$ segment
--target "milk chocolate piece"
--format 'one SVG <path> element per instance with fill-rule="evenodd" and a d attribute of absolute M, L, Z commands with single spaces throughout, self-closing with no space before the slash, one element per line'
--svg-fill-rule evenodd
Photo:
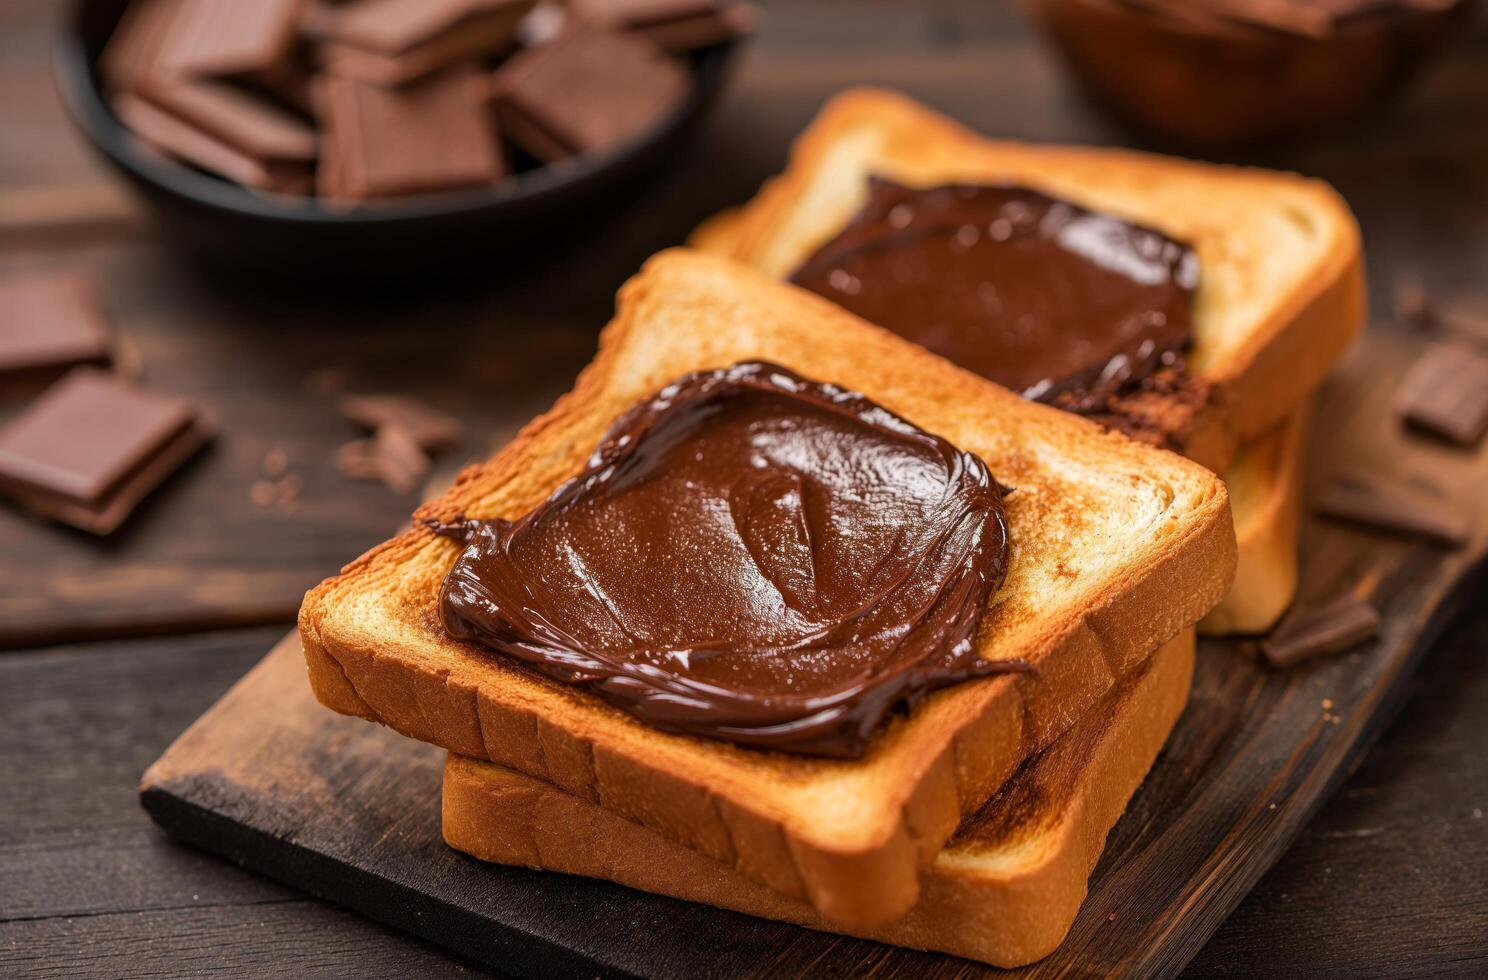
<path fill-rule="evenodd" d="M 1159 232 L 1019 186 L 947 185 L 916 189 L 871 176 L 865 206 L 840 233 L 819 248 L 791 277 L 791 281 L 976 373 L 1030 397 L 1116 425 L 1117 397 L 1160 385 L 1177 393 L 1184 381 L 1184 355 L 1191 343 L 1193 302 L 1198 280 L 1197 254 L 1190 247 Z"/>
<path fill-rule="evenodd" d="M 142 80 L 138 94 L 157 108 L 242 153 L 262 162 L 314 162 L 317 151 L 317 139 L 313 128 L 304 120 L 233 84 L 214 80 L 159 76 Z"/>
<path fill-rule="evenodd" d="M 1444 437 L 1467 448 L 1476 445 L 1488 429 L 1488 355 L 1464 344 L 1451 342 L 1438 342 L 1430 346 L 1417 360 L 1404 379 L 1396 399 L 1397 412 L 1409 423 Z"/>
<path fill-rule="evenodd" d="M 99 60 L 99 70 L 110 87 L 131 89 L 156 69 L 179 12 L 191 0 L 132 0 L 126 7 Z"/>
<path fill-rule="evenodd" d="M 316 104 L 323 131 L 323 158 L 319 179 L 325 196 L 357 199 L 485 185 L 505 174 L 485 99 L 486 91 L 481 71 L 467 63 L 402 88 L 389 89 L 346 78 L 323 76 L 318 80 Z"/>
<path fill-rule="evenodd" d="M 426 451 L 437 451 L 448 448 L 460 437 L 462 426 L 459 420 L 412 398 L 394 395 L 348 395 L 337 402 L 337 409 L 343 417 L 374 432 L 386 427 L 396 427 L 408 434 L 420 448 Z"/>
<path fill-rule="evenodd" d="M 303 193 L 310 188 L 310 169 L 302 162 L 265 161 L 242 151 L 163 110 L 134 93 L 121 93 L 112 100 L 114 111 L 142 142 L 164 154 L 252 188 L 283 193 Z"/>
<path fill-rule="evenodd" d="M 621 416 L 601 439 L 586 468 L 523 517 L 430 525 L 464 544 L 440 591 L 445 628 L 562 683 L 579 685 L 652 726 L 800 754 L 859 758 L 894 711 L 951 684 L 1029 667 L 1024 661 L 983 660 L 975 640 L 983 613 L 1004 578 L 1009 553 L 1002 492 L 982 461 L 863 397 L 765 363 L 753 362 L 682 377 Z"/>
<path fill-rule="evenodd" d="M 758 17 L 758 10 L 752 3 L 724 0 L 569 0 L 567 7 L 574 18 L 581 22 L 640 33 L 664 49 L 673 52 L 685 52 L 715 44 L 752 32 Z"/>
<path fill-rule="evenodd" d="M 1451 503 L 1423 487 L 1371 473 L 1361 471 L 1339 475 L 1322 492 L 1314 502 L 1315 511 L 1325 516 L 1359 523 L 1379 530 L 1420 536 L 1451 547 L 1461 547 L 1470 536 L 1467 522 Z"/>
<path fill-rule="evenodd" d="M 108 533 L 118 526 L 137 504 L 209 439 L 208 429 L 184 400 L 138 390 L 108 374 L 89 368 L 79 368 L 53 386 L 0 432 L 0 489 L 31 510 L 95 533 Z"/>
<path fill-rule="evenodd" d="M 210 76 L 227 76 L 267 72 L 285 62 L 296 36 L 304 0 L 185 0 L 164 41 L 159 63 L 160 69 L 175 73 Z"/>
<path fill-rule="evenodd" d="M 363 0 L 321 17 L 316 28 L 321 40 L 316 54 L 325 71 L 387 86 L 401 85 L 462 60 L 486 56 L 509 49 L 515 42 L 518 26 L 533 5 L 533 0 Z"/>
<path fill-rule="evenodd" d="M 27 389 L 60 376 L 64 371 L 79 365 L 106 365 L 112 357 L 111 333 L 91 281 L 79 274 L 22 275 L 0 280 L 0 395 Z"/>
<path fill-rule="evenodd" d="M 1269 666 L 1278 669 L 1290 668 L 1311 658 L 1348 649 L 1376 636 L 1381 619 L 1373 606 L 1351 593 L 1347 593 L 1319 607 L 1293 611 L 1259 646 Z"/>
<path fill-rule="evenodd" d="M 579 27 L 546 46 L 520 52 L 507 61 L 492 77 L 492 94 L 504 132 L 523 149 L 547 163 L 575 155 L 606 151 L 646 133 L 675 111 L 687 95 L 690 81 L 686 68 L 644 38 L 588 27 Z"/>

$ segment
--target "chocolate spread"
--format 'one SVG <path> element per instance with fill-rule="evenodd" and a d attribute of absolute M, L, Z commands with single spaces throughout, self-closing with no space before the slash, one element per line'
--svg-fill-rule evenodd
<path fill-rule="evenodd" d="M 1160 370 L 1180 370 L 1189 343 L 1198 258 L 1189 247 L 1162 234 L 1022 187 L 958 185 L 911 189 L 877 177 L 869 179 L 869 201 L 848 226 L 804 263 L 792 281 L 973 371 L 1027 396 L 1087 415 L 1106 412 L 1114 397 L 1138 387 Z"/>
<path fill-rule="evenodd" d="M 857 394 L 806 379 L 778 366 L 756 362 L 685 376 L 620 417 L 601 440 L 584 471 L 518 520 L 472 520 L 430 526 L 465 543 L 441 590 L 441 617 L 451 634 L 487 645 L 558 681 L 581 685 L 654 727 L 802 754 L 858 758 L 896 705 L 910 705 L 931 690 L 975 677 L 1028 668 L 1023 661 L 984 661 L 974 643 L 982 612 L 1006 573 L 1007 537 L 1002 494 L 983 462 Z"/>

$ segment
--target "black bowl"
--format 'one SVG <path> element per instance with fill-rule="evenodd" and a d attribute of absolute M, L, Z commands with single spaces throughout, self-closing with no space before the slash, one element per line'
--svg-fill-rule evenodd
<path fill-rule="evenodd" d="M 720 44 L 693 54 L 693 88 L 679 109 L 654 130 L 616 150 L 521 173 L 485 188 L 412 196 L 354 210 L 327 210 L 313 199 L 261 194 L 144 151 L 103 100 L 96 68 L 97 59 L 128 0 L 72 0 L 54 49 L 54 71 L 64 103 L 84 135 L 158 213 L 163 230 L 189 257 L 222 271 L 294 281 L 354 278 L 371 283 L 477 267 L 489 271 L 530 264 L 531 259 L 597 231 L 634 199 L 639 187 L 677 157 L 720 92 L 738 42 Z"/>

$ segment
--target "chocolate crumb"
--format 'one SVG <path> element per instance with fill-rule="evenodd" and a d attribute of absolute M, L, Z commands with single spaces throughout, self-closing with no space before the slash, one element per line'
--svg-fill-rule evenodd
<path fill-rule="evenodd" d="M 394 425 L 385 425 L 378 429 L 373 439 L 373 451 L 379 476 L 388 487 L 401 495 L 413 492 L 430 470 L 430 460 L 413 436 L 404 428 Z"/>
<path fill-rule="evenodd" d="M 267 451 L 261 464 L 264 474 L 272 478 L 282 477 L 287 471 L 288 463 L 287 455 L 281 448 L 275 447 Z"/>
<path fill-rule="evenodd" d="M 1378 613 L 1369 603 L 1350 593 L 1345 594 L 1320 606 L 1299 610 L 1289 615 L 1261 644 L 1261 653 L 1270 667 L 1277 669 L 1288 668 L 1325 654 L 1339 652 L 1372 638 L 1378 631 L 1380 621 Z"/>
<path fill-rule="evenodd" d="M 407 396 L 374 394 L 370 395 L 347 395 L 338 401 L 337 410 L 346 419 L 373 432 L 389 426 L 400 428 L 414 440 L 418 447 L 426 452 L 436 452 L 450 447 L 460 438 L 463 427 L 458 419 L 431 407 L 416 399 Z"/>
<path fill-rule="evenodd" d="M 266 480 L 256 480 L 250 488 L 250 498 L 255 507 L 264 508 L 271 506 L 274 501 L 276 493 L 274 485 Z"/>

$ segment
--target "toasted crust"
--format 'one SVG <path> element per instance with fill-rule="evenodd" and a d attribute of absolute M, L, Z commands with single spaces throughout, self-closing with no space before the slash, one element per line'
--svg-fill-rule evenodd
<path fill-rule="evenodd" d="M 1303 486 L 1303 462 L 1307 411 L 1305 405 L 1268 433 L 1245 447 L 1236 462 L 1224 473 L 1231 500 L 1238 547 L 1237 573 L 1229 595 L 1198 624 L 1203 635 L 1250 634 L 1268 632 L 1292 602 L 1297 584 L 1297 556 Z"/>
<path fill-rule="evenodd" d="M 1016 182 L 1145 224 L 1194 245 L 1201 267 L 1190 370 L 1206 386 L 1201 404 L 1142 404 L 1144 426 L 1190 457 L 1220 472 L 1240 447 L 1281 422 L 1323 379 L 1363 324 L 1366 303 L 1358 228 L 1345 203 L 1326 183 L 1286 173 L 1200 163 L 1122 150 L 1040 145 L 986 139 L 897 93 L 853 88 L 831 99 L 793 145 L 788 168 L 723 224 L 700 229 L 698 242 L 778 277 L 786 277 L 845 224 L 862 205 L 869 173 L 920 186 L 955 181 Z"/>
<path fill-rule="evenodd" d="M 1007 581 L 983 619 L 979 647 L 986 658 L 1027 657 L 1037 672 L 968 682 L 936 693 L 883 733 L 862 761 L 795 758 L 652 729 L 580 690 L 547 681 L 488 651 L 450 639 L 438 620 L 437 595 L 457 546 L 417 526 L 369 552 L 308 594 L 299 617 L 310 679 L 319 700 L 336 710 L 382 722 L 404 734 L 534 775 L 728 864 L 840 921 L 866 924 L 898 918 L 915 900 L 919 875 L 964 815 L 985 800 L 1031 752 L 1050 743 L 1156 647 L 1197 621 L 1227 592 L 1235 560 L 1227 494 L 1214 475 L 1175 455 L 1147 448 L 1066 413 L 1030 403 L 824 301 L 723 259 L 677 249 L 655 257 L 621 290 L 616 316 L 575 388 L 490 462 L 467 469 L 444 496 L 420 509 L 418 518 L 515 517 L 531 509 L 581 466 L 605 429 L 622 410 L 684 373 L 760 357 L 865 393 L 888 409 L 982 457 L 1002 483 L 1018 488 L 1007 504 L 1013 545 Z"/>
<path fill-rule="evenodd" d="M 451 846 L 484 860 L 606 879 L 642 890 L 831 931 L 842 931 L 905 946 L 948 952 L 1005 967 L 1021 966 L 1050 953 L 1064 937 L 1078 910 L 1107 835 L 1145 775 L 1186 703 L 1194 664 L 1194 638 L 1190 630 L 1155 653 L 1146 664 L 1045 752 L 1026 763 L 984 807 L 968 817 L 925 874 L 920 899 L 903 920 L 879 928 L 851 929 L 825 920 L 808 905 L 782 896 L 693 851 L 580 798 L 510 769 L 452 754 L 444 767 L 443 836 Z"/>

